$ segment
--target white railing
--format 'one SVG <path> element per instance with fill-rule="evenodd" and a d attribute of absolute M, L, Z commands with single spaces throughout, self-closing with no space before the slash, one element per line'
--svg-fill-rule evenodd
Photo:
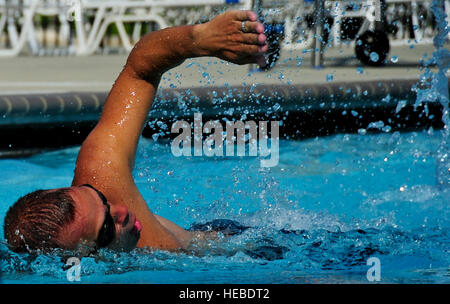
<path fill-rule="evenodd" d="M 107 52 L 112 50 L 128 52 L 144 33 L 150 30 L 176 25 L 198 22 L 208 18 L 227 8 L 252 9 L 253 0 L 232 1 L 224 0 L 111 0 L 0 0 L 0 56 L 13 56 L 28 52 L 35 55 L 58 54 L 89 55 L 100 51 Z M 383 12 L 394 33 L 389 36 L 391 45 L 398 45 L 414 43 L 430 43 L 434 33 L 430 8 L 432 0 L 386 0 L 387 6 Z M 311 47 L 314 39 L 314 29 L 311 22 L 314 11 L 314 0 L 265 0 L 260 14 L 266 19 L 284 24 L 285 36 L 280 48 L 288 50 L 301 50 Z M 358 17 L 363 20 L 359 32 L 374 28 L 380 0 L 326 0 L 327 15 L 334 21 L 327 25 L 331 44 L 337 47 L 349 42 L 340 38 L 346 30 L 343 26 L 345 19 Z M 446 11 L 450 16 L 450 0 L 445 0 Z"/>
<path fill-rule="evenodd" d="M 357 34 L 360 34 L 367 30 L 374 30 L 379 17 L 378 14 L 386 16 L 387 26 L 385 30 L 389 31 L 390 45 L 426 44 L 431 43 L 435 33 L 433 26 L 433 16 L 430 9 L 433 0 L 386 0 L 386 9 L 382 11 L 381 2 L 374 0 L 327 0 L 325 3 L 327 14 L 333 20 L 332 24 L 326 25 L 330 34 L 328 38 L 333 46 L 339 47 L 344 44 L 353 43 L 354 40 L 341 39 L 343 33 L 347 30 L 343 25 L 345 20 L 352 18 L 360 18 L 362 22 Z M 272 7 L 267 11 L 277 11 L 285 16 L 285 38 L 282 45 L 282 49 L 298 50 L 312 47 L 314 36 L 314 27 L 310 24 L 314 11 L 314 1 L 296 2 L 289 1 L 284 7 L 286 11 L 283 11 L 283 7 L 276 8 Z M 445 10 L 447 14 L 447 21 L 450 25 L 450 0 L 445 0 Z"/>
<path fill-rule="evenodd" d="M 53 51 L 58 50 L 65 53 L 79 55 L 89 55 L 97 51 L 105 36 L 109 27 L 114 24 L 118 32 L 119 45 L 128 52 L 141 35 L 142 24 L 151 22 L 155 23 L 157 28 L 164 28 L 170 25 L 167 18 L 173 10 L 191 9 L 194 13 L 182 15 L 183 18 L 190 17 L 187 21 L 194 22 L 200 20 L 202 11 L 211 13 L 211 7 L 225 7 L 233 5 L 241 9 L 250 9 L 252 1 L 204 0 L 183 1 L 177 0 L 135 0 L 131 1 L 75 0 L 0 0 L 0 56 L 16 56 L 28 46 L 33 54 L 60 53 Z M 43 17 L 51 17 L 52 22 L 46 29 L 41 21 Z M 125 28 L 126 23 L 134 24 L 131 36 Z M 56 50 L 51 42 L 57 37 L 58 45 Z M 50 44 L 50 48 L 44 48 L 44 40 L 46 45 Z M 55 35 L 57 23 L 59 28 L 57 35 Z"/>

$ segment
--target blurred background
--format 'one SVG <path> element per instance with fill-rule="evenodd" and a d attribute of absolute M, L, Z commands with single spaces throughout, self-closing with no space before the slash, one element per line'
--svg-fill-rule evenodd
<path fill-rule="evenodd" d="M 371 78 L 381 73 L 387 73 L 393 77 L 414 77 L 432 55 L 436 23 L 431 10 L 432 0 L 357 0 L 353 1 L 277 0 L 266 1 L 232 0 L 200 0 L 194 1 L 164 0 L 0 0 L 0 89 L 4 93 L 29 91 L 108 90 L 124 63 L 127 55 L 139 38 L 151 31 L 171 26 L 205 22 L 221 12 L 230 9 L 252 9 L 258 12 L 261 20 L 265 23 L 271 46 L 268 57 L 272 65 L 271 71 L 261 76 L 260 82 L 272 74 L 281 81 L 300 79 L 304 81 L 345 80 L 367 76 L 361 68 L 355 73 L 334 74 L 340 69 L 362 67 L 384 67 L 384 69 L 373 70 Z M 207 80 L 201 73 L 192 77 L 182 77 L 174 81 L 163 82 L 162 86 L 188 86 L 199 85 L 218 80 L 215 72 Z M 316 68 L 315 77 L 306 77 L 301 71 L 311 67 Z M 242 78 L 233 77 L 239 84 L 245 79 L 247 69 L 243 68 Z M 449 1 L 439 1 L 448 12 L 450 6 Z M 283 75 L 279 76 L 280 69 Z"/>

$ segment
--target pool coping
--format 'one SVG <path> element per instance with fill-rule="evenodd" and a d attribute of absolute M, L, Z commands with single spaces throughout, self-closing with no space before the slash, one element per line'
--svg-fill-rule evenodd
<path fill-rule="evenodd" d="M 167 129 L 162 131 L 159 126 L 178 120 L 192 121 L 194 112 L 202 112 L 204 119 L 220 119 L 224 117 L 231 119 L 283 120 L 284 126 L 294 128 L 294 133 L 290 132 L 280 135 L 286 137 L 307 137 L 328 134 L 330 130 L 323 132 L 323 125 L 316 122 L 332 117 L 331 124 L 351 125 L 350 120 L 358 120 L 357 126 L 362 126 L 370 120 L 397 114 L 401 111 L 408 112 L 407 116 L 414 112 L 420 117 L 420 111 L 414 106 L 416 95 L 412 88 L 418 86 L 419 79 L 393 79 L 389 80 L 374 80 L 355 82 L 331 82 L 327 83 L 282 85 L 256 84 L 249 86 L 216 86 L 185 88 L 159 89 L 153 107 L 149 114 L 149 124 L 142 134 L 148 138 L 154 134 L 169 135 Z M 55 146 L 78 145 L 94 126 L 99 116 L 109 92 L 68 92 L 66 93 L 47 93 L 7 95 L 0 95 L 0 130 L 5 134 L 22 133 L 22 140 L 32 129 L 36 133 L 28 135 L 40 137 L 39 130 L 50 130 L 57 132 L 78 130 L 77 138 Z M 0 147 L 0 157 L 17 157 L 38 152 L 46 148 L 31 143 L 21 148 L 19 135 L 19 144 L 4 146 Z M 431 126 L 439 127 L 439 104 L 429 103 L 426 110 L 436 112 L 433 119 L 416 124 L 417 129 Z M 335 127 L 335 132 L 356 131 L 354 126 L 349 128 Z M 415 119 L 411 119 L 407 126 L 415 125 Z M 305 136 L 294 136 L 296 130 Z M 305 114 L 309 119 L 299 121 Z M 400 110 L 398 101 L 404 101 Z M 67 136 L 61 136 L 61 141 Z M 360 114 L 364 112 L 364 119 Z M 9 140 L 15 136 L 11 135 Z"/>

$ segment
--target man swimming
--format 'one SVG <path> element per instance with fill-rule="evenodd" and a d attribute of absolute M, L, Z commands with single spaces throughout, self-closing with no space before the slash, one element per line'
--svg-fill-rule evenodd
<path fill-rule="evenodd" d="M 138 142 L 162 75 L 188 58 L 204 56 L 214 56 L 238 64 L 258 63 L 263 68 L 265 64 L 264 54 L 268 49 L 263 25 L 257 21 L 257 15 L 250 11 L 229 11 L 218 16 L 207 23 L 169 28 L 148 34 L 139 41 L 131 52 L 124 67 L 113 86 L 106 100 L 98 123 L 82 144 L 78 157 L 71 187 L 48 190 L 38 190 L 22 197 L 8 210 L 4 224 L 4 235 L 11 250 L 18 252 L 46 251 L 55 248 L 74 250 L 81 245 L 96 249 L 105 247 L 116 250 L 131 250 L 137 246 L 166 250 L 185 249 L 198 234 L 185 230 L 174 223 L 151 212 L 133 180 L 132 174 Z"/>

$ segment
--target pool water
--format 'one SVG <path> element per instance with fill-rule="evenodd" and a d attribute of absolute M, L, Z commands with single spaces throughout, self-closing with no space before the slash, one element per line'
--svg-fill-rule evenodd
<path fill-rule="evenodd" d="M 152 211 L 187 228 L 193 223 L 200 223 L 219 218 L 235 220 L 252 228 L 191 254 L 137 249 L 129 253 L 102 251 L 95 257 L 81 258 L 81 283 L 347 283 L 351 282 L 368 283 L 366 275 L 370 267 L 366 263 L 371 256 L 380 259 L 381 283 L 450 283 L 450 226 L 449 215 L 450 189 L 437 185 L 437 174 L 445 174 L 436 165 L 436 152 L 442 139 L 441 131 L 428 130 L 410 133 L 342 134 L 299 141 L 280 141 L 279 166 L 261 169 L 258 157 L 173 157 L 169 145 L 142 138 L 140 142 L 134 175 L 138 186 Z M 21 159 L 0 159 L 0 218 L 2 222 L 9 206 L 19 197 L 33 190 L 69 186 L 71 181 L 78 149 L 72 148 Z M 64 256 L 59 253 L 36 256 L 25 254 L 16 254 L 8 250 L 2 238 L 0 269 L 2 283 L 67 283 Z"/>

